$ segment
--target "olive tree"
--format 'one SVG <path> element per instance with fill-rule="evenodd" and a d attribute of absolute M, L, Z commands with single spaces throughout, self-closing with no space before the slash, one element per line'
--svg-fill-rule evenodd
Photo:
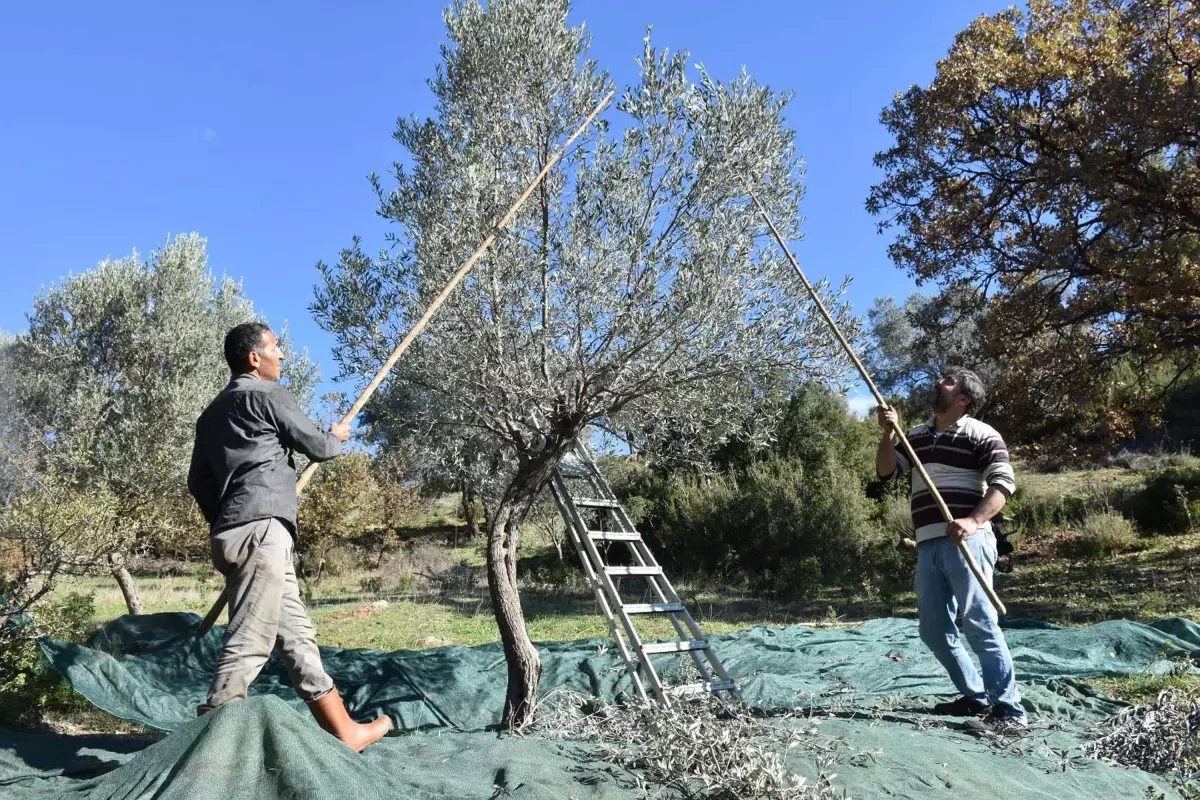
<path fill-rule="evenodd" d="M 141 612 L 140 601 L 126 561 L 149 545 L 192 541 L 204 527 L 185 486 L 196 417 L 231 377 L 223 356 L 223 338 L 228 328 L 255 318 L 254 308 L 237 283 L 227 278 L 218 280 L 208 270 L 205 240 L 194 234 L 176 237 L 144 262 L 137 257 L 105 261 L 90 271 L 71 276 L 36 297 L 27 330 L 15 336 L 5 349 L 9 400 L 37 439 L 37 467 L 53 477 L 54 490 L 102 494 L 112 499 L 114 514 L 95 516 L 87 551 L 93 558 L 71 560 L 73 568 L 107 568 L 117 579 L 131 614 Z M 316 374 L 303 353 L 290 366 L 300 396 L 308 396 Z"/>
<path fill-rule="evenodd" d="M 526 631 L 517 584 L 517 544 L 520 527 L 561 457 L 590 424 L 633 433 L 641 450 L 669 432 L 679 454 L 695 456 L 733 435 L 762 439 L 769 422 L 752 412 L 760 395 L 787 381 L 838 376 L 834 343 L 805 301 L 749 203 L 753 190 L 794 238 L 801 195 L 801 161 L 783 115 L 789 99 L 743 74 L 727 84 L 687 68 L 687 53 L 657 51 L 646 37 L 638 83 L 621 91 L 612 122 L 594 126 L 563 159 L 391 374 L 392 390 L 422 397 L 406 405 L 402 429 L 391 432 L 425 449 L 427 459 L 452 462 L 478 441 L 496 455 L 497 496 L 486 526 L 489 589 L 508 663 L 508 686 L 502 724 L 518 729 L 532 718 L 541 665 Z M 589 40 L 582 28 L 568 25 L 566 0 L 462 0 L 446 10 L 448 37 L 431 88 L 437 102 L 433 119 L 401 118 L 394 135 L 405 151 L 389 182 L 374 177 L 380 214 L 395 225 L 389 249 L 372 258 L 356 240 L 334 265 L 318 264 L 322 277 L 313 307 L 317 320 L 340 340 L 339 361 L 344 376 L 369 374 L 565 138 L 608 90 L 612 81 L 587 55 Z M 843 325 L 854 331 L 843 303 L 832 303 Z"/>

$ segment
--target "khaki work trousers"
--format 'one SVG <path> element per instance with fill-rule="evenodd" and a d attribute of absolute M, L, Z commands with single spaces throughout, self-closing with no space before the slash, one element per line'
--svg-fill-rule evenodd
<path fill-rule="evenodd" d="M 245 698 L 249 687 L 268 660 L 274 647 L 278 646 L 294 687 L 302 699 L 309 702 L 333 689 L 333 681 L 323 668 L 315 639 L 315 630 L 300 596 L 293 566 L 293 537 L 283 523 L 274 518 L 254 521 L 215 533 L 210 540 L 214 567 L 225 575 L 229 596 L 229 622 L 223 641 L 223 647 L 209 691 L 208 704 L 214 706 Z"/>

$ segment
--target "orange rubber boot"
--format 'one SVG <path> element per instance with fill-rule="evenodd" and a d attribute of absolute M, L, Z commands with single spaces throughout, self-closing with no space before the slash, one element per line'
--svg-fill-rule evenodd
<path fill-rule="evenodd" d="M 361 751 L 387 734 L 393 727 L 391 719 L 387 715 L 382 715 L 372 722 L 365 724 L 356 723 L 350 718 L 335 687 L 318 699 L 308 702 L 310 710 L 322 728 L 356 751 Z"/>

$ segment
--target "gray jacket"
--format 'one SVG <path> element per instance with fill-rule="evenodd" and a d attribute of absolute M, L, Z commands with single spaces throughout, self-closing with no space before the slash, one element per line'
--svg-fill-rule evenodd
<path fill-rule="evenodd" d="M 284 522 L 295 536 L 297 504 L 295 464 L 292 451 L 298 451 L 315 461 L 327 461 L 339 453 L 342 445 L 332 433 L 320 430 L 302 411 L 291 393 L 277 384 L 244 374 L 235 376 L 199 417 L 187 485 L 214 533 L 251 521 L 274 517 Z"/>

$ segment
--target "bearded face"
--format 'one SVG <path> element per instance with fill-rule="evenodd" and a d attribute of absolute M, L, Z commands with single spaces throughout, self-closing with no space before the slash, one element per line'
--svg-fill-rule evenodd
<path fill-rule="evenodd" d="M 961 395 L 961 391 L 953 377 L 943 377 L 935 383 L 932 395 L 932 403 L 935 413 L 942 414 L 950 411 Z"/>

